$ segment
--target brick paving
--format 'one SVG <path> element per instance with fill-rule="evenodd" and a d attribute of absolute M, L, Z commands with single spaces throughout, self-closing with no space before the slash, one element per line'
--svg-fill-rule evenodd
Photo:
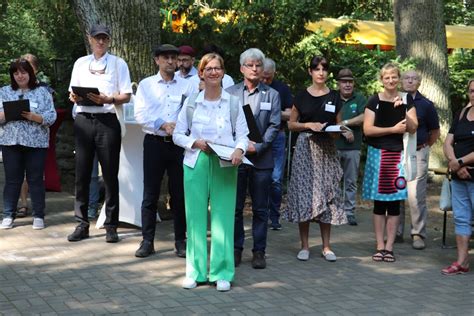
<path fill-rule="evenodd" d="M 243 262 L 236 272 L 236 279 L 230 292 L 218 293 L 213 286 L 201 286 L 193 290 L 185 290 L 180 287 L 185 270 L 185 260 L 175 256 L 173 250 L 172 220 L 157 224 L 156 254 L 146 259 L 135 258 L 134 253 L 141 239 L 140 231 L 132 227 L 122 227 L 118 230 L 122 240 L 117 244 L 105 244 L 105 231 L 91 228 L 91 238 L 77 243 L 69 243 L 65 238 L 74 229 L 73 208 L 73 196 L 66 193 L 47 193 L 47 205 L 46 230 L 34 231 L 31 227 L 32 217 L 16 220 L 14 229 L 0 231 L 0 315 L 102 315 L 107 314 L 130 315 L 189 315 L 193 314 L 250 315 L 474 315 L 474 272 L 458 276 L 447 277 L 440 274 L 440 269 L 455 259 L 456 249 L 441 249 L 441 214 L 436 210 L 437 194 L 431 202 L 428 248 L 422 251 L 413 250 L 409 242 L 395 246 L 397 263 L 373 263 L 370 256 L 375 248 L 370 211 L 366 204 L 359 204 L 358 215 L 359 226 L 344 226 L 332 228 L 332 246 L 339 259 L 334 263 L 325 262 L 320 256 L 320 239 L 317 224 L 310 227 L 311 256 L 308 262 L 300 262 L 295 257 L 299 247 L 297 226 L 286 222 L 282 231 L 268 231 L 267 270 L 253 270 L 250 265 L 251 237 L 246 241 Z M 448 243 L 454 244 L 452 222 L 450 218 Z M 249 236 L 250 219 L 247 215 L 246 230 Z M 0 168 L 0 183 L 3 188 L 3 168 Z"/>

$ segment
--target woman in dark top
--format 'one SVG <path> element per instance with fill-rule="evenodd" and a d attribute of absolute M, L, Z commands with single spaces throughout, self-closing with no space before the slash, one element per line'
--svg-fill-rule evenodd
<path fill-rule="evenodd" d="M 336 261 L 336 256 L 330 248 L 330 237 L 331 225 L 345 224 L 347 220 L 343 208 L 340 190 L 340 181 L 342 177 L 342 170 L 338 158 L 333 138 L 328 133 L 320 132 L 327 126 L 336 124 L 341 121 L 340 114 L 342 103 L 338 92 L 329 89 L 326 84 L 328 74 L 329 62 L 323 57 L 315 56 L 311 61 L 308 71 L 312 79 L 312 85 L 297 95 L 294 101 L 288 126 L 291 131 L 301 132 L 298 137 L 292 164 L 292 172 L 288 190 L 288 208 L 282 216 L 290 221 L 298 223 L 301 242 L 301 249 L 296 257 L 300 260 L 309 260 L 309 245 L 308 241 L 310 221 L 315 220 L 319 222 L 323 246 L 322 255 L 327 261 Z"/>
<path fill-rule="evenodd" d="M 474 79 L 471 79 L 468 84 L 468 89 L 469 103 L 466 107 L 456 114 L 444 144 L 444 153 L 449 162 L 449 167 L 452 177 L 451 185 L 452 197 L 452 203 L 454 218 L 457 249 L 457 261 L 442 270 L 442 274 L 448 275 L 461 274 L 465 273 L 469 271 L 469 260 L 468 256 L 469 242 L 472 232 L 471 224 L 474 208 L 474 109 L 472 105 L 474 104 Z"/>
<path fill-rule="evenodd" d="M 399 221 L 400 209 L 400 201 L 407 199 L 406 181 L 404 177 L 403 151 L 403 134 L 407 132 L 412 133 L 416 132 L 418 124 L 413 99 L 408 94 L 406 103 L 402 102 L 402 98 L 398 91 L 400 72 L 396 65 L 390 63 L 381 68 L 380 77 L 384 90 L 369 99 L 364 115 L 363 131 L 367 138 L 368 148 L 363 185 L 363 198 L 374 201 L 373 219 L 377 245 L 376 252 L 371 258 L 376 261 L 394 262 L 393 246 Z M 387 238 L 385 243 L 384 239 L 385 229 Z"/>

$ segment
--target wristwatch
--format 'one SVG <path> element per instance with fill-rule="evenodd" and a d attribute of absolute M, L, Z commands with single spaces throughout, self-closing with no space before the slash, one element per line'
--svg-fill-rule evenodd
<path fill-rule="evenodd" d="M 464 163 L 462 159 L 460 157 L 457 161 L 460 166 L 462 166 Z"/>

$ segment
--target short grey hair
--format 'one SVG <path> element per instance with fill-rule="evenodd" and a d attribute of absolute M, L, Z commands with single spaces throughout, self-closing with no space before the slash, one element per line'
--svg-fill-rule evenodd
<path fill-rule="evenodd" d="M 265 58 L 263 62 L 263 70 L 266 71 L 275 72 L 276 70 L 276 65 L 275 61 L 270 58 Z"/>
<path fill-rule="evenodd" d="M 419 82 L 423 81 L 422 80 L 422 77 L 420 73 L 420 72 L 415 69 L 409 69 L 403 72 L 401 77 L 402 79 L 406 76 L 408 72 L 413 72 L 415 73 L 417 77 Z"/>
<path fill-rule="evenodd" d="M 257 60 L 261 62 L 263 64 L 265 57 L 264 53 L 259 49 L 257 48 L 249 48 L 240 55 L 240 65 L 243 66 L 246 61 L 249 60 Z"/>

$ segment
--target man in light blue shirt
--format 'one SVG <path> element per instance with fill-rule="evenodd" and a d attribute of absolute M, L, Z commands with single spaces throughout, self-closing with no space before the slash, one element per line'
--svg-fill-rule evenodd
<path fill-rule="evenodd" d="M 144 186 L 143 199 L 141 208 L 143 241 L 135 254 L 136 257 L 147 257 L 154 252 L 154 242 L 157 206 L 163 177 L 167 171 L 171 208 L 174 212 L 174 227 L 176 254 L 180 257 L 185 257 L 186 251 L 186 227 L 184 203 L 183 174 L 183 149 L 173 143 L 172 136 L 176 124 L 176 120 L 185 98 L 193 92 L 192 86 L 188 81 L 175 74 L 179 50 L 174 45 L 164 44 L 156 48 L 154 52 L 154 59 L 159 69 L 158 74 L 145 78 L 140 82 L 135 99 L 135 119 L 140 124 L 145 135 L 143 146 L 143 164 Z"/>

